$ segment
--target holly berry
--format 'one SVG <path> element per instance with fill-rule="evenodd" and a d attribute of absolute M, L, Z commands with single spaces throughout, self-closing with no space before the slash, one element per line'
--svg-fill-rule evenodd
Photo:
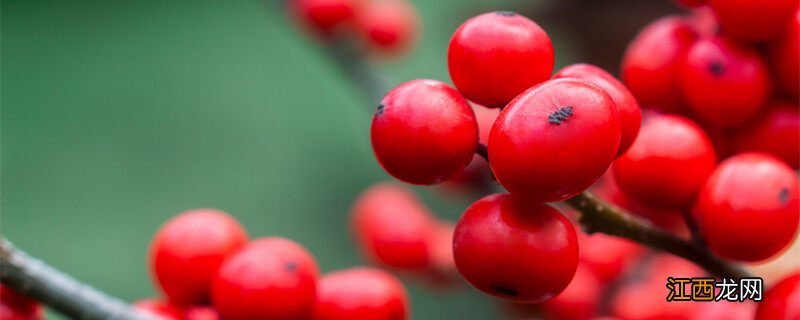
<path fill-rule="evenodd" d="M 159 319 L 172 320 L 184 320 L 183 311 L 179 307 L 172 305 L 168 302 L 153 298 L 138 300 L 133 305 L 134 308 L 149 315 L 158 317 Z"/>
<path fill-rule="evenodd" d="M 307 28 L 318 35 L 325 37 L 330 37 L 335 36 L 340 29 L 348 27 L 353 22 L 360 0 L 291 0 L 288 4 L 288 8 L 296 19 Z"/>
<path fill-rule="evenodd" d="M 775 255 L 788 246 L 797 231 L 800 220 L 800 204 L 797 175 L 789 166 L 772 156 L 758 153 L 743 153 L 723 161 L 709 178 L 699 195 L 693 211 L 699 227 L 710 249 L 721 257 L 734 260 L 753 262 L 765 260 Z"/>
<path fill-rule="evenodd" d="M 447 191 L 454 191 L 462 193 L 479 193 L 489 188 L 494 182 L 488 162 L 481 156 L 475 154 L 469 164 L 461 170 L 457 172 L 441 185 Z M 486 145 L 488 141 L 489 134 L 492 127 L 500 112 L 500 109 L 483 107 L 474 105 L 473 110 L 475 114 L 478 127 L 479 139 L 479 143 Z"/>
<path fill-rule="evenodd" d="M 775 102 L 766 113 L 760 117 L 741 132 L 737 140 L 737 149 L 740 151 L 759 151 L 769 153 L 781 159 L 795 169 L 800 168 L 800 144 L 796 143 L 800 140 L 800 109 L 797 104 L 793 104 L 786 102 Z"/>
<path fill-rule="evenodd" d="M 678 80 L 679 69 L 690 47 L 697 40 L 697 34 L 686 20 L 680 17 L 668 16 L 655 21 L 641 30 L 627 48 L 622 61 L 621 72 L 622 79 L 641 105 L 651 107 L 665 112 L 674 113 L 683 112 L 684 104 Z"/>
<path fill-rule="evenodd" d="M 441 82 L 430 80 L 413 80 L 395 87 L 382 100 L 376 112 L 372 123 L 371 138 L 374 152 L 379 162 L 388 173 L 398 179 L 413 184 L 434 184 L 444 180 L 468 164 L 476 150 L 478 137 L 477 126 L 474 114 L 467 102 L 456 90 Z"/>
<path fill-rule="evenodd" d="M 621 135 L 620 122 L 614 103 L 606 92 L 597 86 L 579 79 L 555 79 L 543 83 L 530 89 L 509 103 L 497 119 L 490 134 L 488 148 L 491 168 L 499 183 L 512 193 L 523 195 L 533 201 L 546 202 L 564 200 L 585 190 L 606 171 L 616 155 Z"/>
<path fill-rule="evenodd" d="M 580 249 L 580 264 L 593 273 L 595 279 L 603 284 L 607 284 L 626 272 L 641 255 L 644 251 L 642 246 L 628 240 L 621 238 L 598 233 L 589 235 L 582 232 L 578 232 L 578 236 Z"/>
<path fill-rule="evenodd" d="M 468 282 L 481 291 L 501 298 L 521 302 L 541 302 L 552 298 L 565 289 L 572 279 L 578 264 L 578 247 L 576 233 L 570 222 L 553 207 L 508 194 L 496 194 L 484 198 L 474 203 L 466 210 L 456 226 L 453 242 L 453 251 L 457 269 Z"/>
<path fill-rule="evenodd" d="M 616 182 L 623 193 L 644 204 L 672 208 L 689 208 L 698 192 L 714 169 L 716 162 L 715 152 L 709 139 L 699 126 L 687 119 L 677 116 L 657 115 L 645 119 L 638 137 L 627 153 L 617 159 L 613 167 Z"/>
<path fill-rule="evenodd" d="M 246 232 L 238 221 L 224 212 L 212 209 L 196 209 L 182 213 L 166 222 L 154 236 L 150 246 L 150 270 L 155 281 L 170 302 L 179 305 L 203 304 L 209 301 L 209 293 L 211 282 L 225 258 L 245 245 L 247 238 Z"/>
<path fill-rule="evenodd" d="M 353 207 L 351 220 L 353 229 L 362 252 L 371 260 L 393 268 L 409 270 L 418 270 L 428 267 L 430 263 L 430 253 L 429 240 L 434 232 L 435 222 L 430 212 L 419 201 L 414 194 L 406 189 L 396 185 L 387 183 L 381 183 L 368 188 L 357 198 Z"/>
<path fill-rule="evenodd" d="M 797 10 L 791 22 L 781 36 L 769 46 L 769 62 L 772 66 L 772 70 L 775 76 L 776 84 L 778 88 L 796 101 L 800 98 L 800 10 Z"/>
<path fill-rule="evenodd" d="M 366 2 L 356 16 L 356 24 L 357 30 L 370 48 L 379 53 L 394 54 L 404 51 L 410 48 L 417 35 L 419 27 L 419 19 L 415 7 L 407 0 L 372 0 Z"/>
<path fill-rule="evenodd" d="M 758 305 L 755 320 L 793 320 L 800 319 L 800 271 L 796 271 L 777 283 L 765 293 L 763 300 Z"/>
<path fill-rule="evenodd" d="M 623 154 L 632 144 L 638 133 L 641 122 L 641 111 L 635 98 L 629 90 L 618 80 L 612 75 L 600 68 L 589 64 L 574 64 L 563 68 L 556 73 L 552 78 L 575 78 L 584 80 L 592 83 L 600 87 L 607 92 L 615 104 L 620 118 L 622 131 L 620 145 L 618 151 L 618 155 Z"/>
<path fill-rule="evenodd" d="M 212 287 L 212 303 L 224 319 L 306 319 L 312 311 L 315 299 L 318 267 L 314 258 L 305 248 L 291 240 L 277 237 L 268 237 L 255 240 L 227 259 L 221 267 Z"/>
<path fill-rule="evenodd" d="M 596 277 L 589 269 L 582 265 L 579 265 L 572 280 L 566 289 L 552 299 L 544 302 L 542 305 L 544 311 L 549 315 L 551 319 L 562 319 L 585 320 L 593 319 L 593 317 L 596 313 L 601 300 L 601 296 L 603 287 Z"/>
<path fill-rule="evenodd" d="M 34 300 L 30 299 L 3 285 L 0 285 L 0 319 L 9 320 L 40 320 L 44 319 L 44 313 L 40 304 Z"/>
<path fill-rule="evenodd" d="M 363 267 L 331 272 L 324 275 L 319 281 L 317 291 L 317 299 L 311 319 L 316 320 L 337 320 L 341 319 L 364 320 L 401 320 L 409 318 L 408 299 L 405 289 L 400 281 L 390 274 L 379 269 Z"/>
<path fill-rule="evenodd" d="M 681 87 L 686 100 L 694 113 L 704 122 L 717 127 L 732 127 L 743 123 L 755 116 L 765 104 L 769 96 L 770 82 L 766 65 L 757 51 L 734 43 L 724 38 L 714 38 L 697 41 L 689 51 L 685 63 L 681 69 L 680 75 Z"/>
<path fill-rule="evenodd" d="M 746 0 L 710 0 L 709 5 L 715 13 L 724 32 L 741 40 L 749 41 L 766 40 L 777 36 L 791 20 L 794 13 L 798 6 L 798 0 L 762 0 L 758 1 Z"/>
<path fill-rule="evenodd" d="M 191 307 L 185 311 L 184 316 L 185 320 L 220 320 L 222 319 L 219 313 L 213 307 L 207 306 L 195 306 Z"/>
<path fill-rule="evenodd" d="M 460 26 L 452 36 L 448 49 L 448 67 L 452 81 L 461 93 L 468 99 L 483 106 L 500 108 L 527 89 L 549 78 L 553 68 L 554 60 L 553 48 L 549 37 L 539 25 L 527 18 L 512 12 L 502 11 L 479 15 L 468 20 Z"/>

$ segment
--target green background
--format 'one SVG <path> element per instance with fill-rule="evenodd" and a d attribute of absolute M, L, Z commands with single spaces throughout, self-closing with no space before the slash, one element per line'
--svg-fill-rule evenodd
<path fill-rule="evenodd" d="M 223 209 L 240 219 L 252 237 L 275 235 L 293 238 L 314 253 L 324 271 L 350 267 L 361 263 L 347 231 L 347 213 L 352 200 L 367 185 L 388 178 L 371 155 L 368 134 L 371 111 L 376 102 L 368 100 L 343 76 L 318 44 L 299 33 L 276 6 L 257 1 L 26 1 L 2 1 L 2 234 L 31 254 L 104 291 L 129 301 L 156 295 L 147 273 L 146 252 L 151 235 L 165 220 L 179 212 L 200 206 Z M 484 10 L 515 9 L 522 1 L 416 1 L 425 30 L 418 48 L 404 60 L 380 67 L 395 83 L 421 77 L 448 80 L 445 57 L 448 37 L 463 20 Z M 490 299 L 468 288 L 455 293 L 435 293 L 413 282 L 406 282 L 413 296 L 414 319 L 486 319 L 498 317 L 499 307 Z M 434 191 L 418 188 L 439 215 L 453 219 L 469 204 L 463 199 L 433 197 Z M 573 59 L 566 41 L 555 41 L 560 66 Z M 555 40 L 559 35 L 559 26 L 544 26 Z"/>

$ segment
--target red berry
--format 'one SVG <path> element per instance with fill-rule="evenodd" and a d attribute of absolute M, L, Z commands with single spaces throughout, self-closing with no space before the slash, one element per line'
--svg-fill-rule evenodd
<path fill-rule="evenodd" d="M 691 315 L 690 320 L 715 320 L 753 320 L 755 315 L 755 310 L 756 304 L 748 302 L 734 302 L 726 300 L 722 300 L 711 303 L 707 303 L 699 302 L 697 308 Z"/>
<path fill-rule="evenodd" d="M 470 107 L 457 91 L 441 82 L 430 80 L 413 80 L 395 87 L 383 99 L 375 114 L 372 124 L 371 133 L 372 146 L 377 159 L 386 171 L 397 179 L 414 184 L 434 184 L 444 180 L 468 164 L 476 150 L 478 137 L 477 126 L 474 114 Z"/>
<path fill-rule="evenodd" d="M 775 75 L 777 87 L 790 97 L 797 101 L 800 97 L 800 10 L 797 10 L 791 22 L 783 33 L 783 35 L 769 46 L 770 59 L 767 61 L 771 64 L 772 70 Z"/>
<path fill-rule="evenodd" d="M 483 14 L 469 19 L 458 28 L 451 38 L 448 50 L 448 67 L 452 81 L 461 93 L 471 101 L 489 107 L 502 107 L 525 90 L 549 78 L 553 68 L 554 60 L 553 48 L 549 37 L 539 25 L 527 18 L 512 12 L 503 11 Z"/>
<path fill-rule="evenodd" d="M 584 320 L 594 319 L 596 312 L 601 301 L 602 287 L 595 275 L 583 265 L 579 265 L 572 280 L 565 290 L 552 299 L 543 303 L 542 306 L 545 312 L 549 315 L 551 319 Z"/>
<path fill-rule="evenodd" d="M 465 193 L 472 192 L 479 193 L 490 188 L 490 185 L 494 183 L 488 162 L 482 157 L 476 154 L 468 165 L 449 178 L 442 186 L 449 191 L 453 191 Z M 492 108 L 487 108 L 477 105 L 472 107 L 477 119 L 479 138 L 479 142 L 485 145 L 488 143 L 488 137 L 491 129 L 500 112 L 500 109 Z"/>
<path fill-rule="evenodd" d="M 7 320 L 40 320 L 44 319 L 44 313 L 40 304 L 34 300 L 22 295 L 11 289 L 3 285 L 0 285 L 0 319 Z"/>
<path fill-rule="evenodd" d="M 766 113 L 742 131 L 737 140 L 738 151 L 759 151 L 769 153 L 779 158 L 784 161 L 795 169 L 800 168 L 800 127 L 800 109 L 797 104 L 793 104 L 785 102 L 776 102 Z"/>
<path fill-rule="evenodd" d="M 358 320 L 401 320 L 409 318 L 408 299 L 405 289 L 400 281 L 390 274 L 379 269 L 362 267 L 331 272 L 323 276 L 319 282 L 317 292 L 317 301 L 314 309 L 313 320 L 337 320 L 341 319 Z"/>
<path fill-rule="evenodd" d="M 140 300 L 134 303 L 133 307 L 138 310 L 161 319 L 168 320 L 183 320 L 183 312 L 179 307 L 172 305 L 168 302 L 153 298 L 149 298 Z"/>
<path fill-rule="evenodd" d="M 617 159 L 613 167 L 616 182 L 621 191 L 635 200 L 649 205 L 673 208 L 685 208 L 690 206 L 706 179 L 714 169 L 716 162 L 715 152 L 709 139 L 699 126 L 687 119 L 676 116 L 653 116 L 645 120 L 638 137 L 627 153 Z"/>
<path fill-rule="evenodd" d="M 154 236 L 150 246 L 150 265 L 151 273 L 161 290 L 171 303 L 182 305 L 202 304 L 209 301 L 209 292 L 211 283 L 224 259 L 229 255 L 244 246 L 247 240 L 246 232 L 238 221 L 224 212 L 212 209 L 196 209 L 182 213 L 166 222 Z"/>
<path fill-rule="evenodd" d="M 621 134 L 620 121 L 613 102 L 607 93 L 599 87 L 578 79 L 555 79 L 543 83 L 530 89 L 515 99 L 502 111 L 490 133 L 488 149 L 492 171 L 500 184 L 512 193 L 524 195 L 533 201 L 547 202 L 564 200 L 585 190 L 603 174 L 616 156 Z"/>
<path fill-rule="evenodd" d="M 207 306 L 195 306 L 186 310 L 185 315 L 185 320 L 220 320 L 222 319 L 219 313 L 213 307 Z"/>
<path fill-rule="evenodd" d="M 294 319 L 306 319 L 310 314 L 314 304 L 318 271 L 317 263 L 311 254 L 302 246 L 291 240 L 275 237 L 268 237 L 254 240 L 241 250 L 227 259 L 220 269 L 212 288 L 213 305 L 224 319 L 279 319 L 283 320 Z"/>
<path fill-rule="evenodd" d="M 697 40 L 697 34 L 686 20 L 680 17 L 668 16 L 655 21 L 644 28 L 629 45 L 623 57 L 621 69 L 621 78 L 642 106 L 655 108 L 664 112 L 675 113 L 683 112 L 683 100 L 678 80 L 679 68 L 692 44 Z"/>
<path fill-rule="evenodd" d="M 578 264 L 578 247 L 576 233 L 570 222 L 554 208 L 548 205 L 534 202 L 507 194 L 497 194 L 488 196 L 474 203 L 466 210 L 456 226 L 453 242 L 454 259 L 458 270 L 467 281 L 481 291 L 501 298 L 521 302 L 541 302 L 550 299 L 565 289 L 572 279 Z"/>
<path fill-rule="evenodd" d="M 317 34 L 326 37 L 330 37 L 353 22 L 358 4 L 360 0 L 290 0 L 288 6 L 289 9 L 295 18 L 305 27 Z"/>
<path fill-rule="evenodd" d="M 395 54 L 406 50 L 410 48 L 416 39 L 419 27 L 419 18 L 415 8 L 412 3 L 407 0 L 372 0 L 367 2 L 358 14 L 356 19 L 358 31 L 366 41 L 370 48 L 380 53 Z"/>
<path fill-rule="evenodd" d="M 589 64 L 575 64 L 562 68 L 552 77 L 557 78 L 578 78 L 592 83 L 600 87 L 607 92 L 615 104 L 621 123 L 621 139 L 618 151 L 618 155 L 623 154 L 632 144 L 638 133 L 641 122 L 641 111 L 638 103 L 627 87 L 618 80 L 612 75 L 600 68 Z"/>
<path fill-rule="evenodd" d="M 699 195 L 694 210 L 694 215 L 710 249 L 721 257 L 734 260 L 753 262 L 765 260 L 775 255 L 788 246 L 797 231 L 800 220 L 800 204 L 797 175 L 789 166 L 772 156 L 756 153 L 743 153 L 728 159 L 721 163 L 709 178 Z"/>
<path fill-rule="evenodd" d="M 746 41 L 766 40 L 777 36 L 791 20 L 794 13 L 798 6 L 798 0 L 761 0 L 757 1 L 749 0 L 710 0 L 709 5 L 714 11 L 719 21 L 721 27 L 724 33 Z"/>
<path fill-rule="evenodd" d="M 400 269 L 417 270 L 428 267 L 430 263 L 429 258 L 430 254 L 429 241 L 434 231 L 435 221 L 430 213 L 409 190 L 393 184 L 381 183 L 373 186 L 364 191 L 356 200 L 352 210 L 352 226 L 361 250 L 369 259 L 387 266 Z"/>
<path fill-rule="evenodd" d="M 690 49 L 680 74 L 681 86 L 684 95 L 693 112 L 704 122 L 716 127 L 732 127 L 743 123 L 755 116 L 765 104 L 769 96 L 770 82 L 766 65 L 757 51 L 746 47 L 740 46 L 724 38 L 698 40 Z"/>
<path fill-rule="evenodd" d="M 800 319 L 800 272 L 794 272 L 770 288 L 766 293 L 763 299 L 759 304 L 756 314 L 755 320 L 795 320 Z"/>
<path fill-rule="evenodd" d="M 676 0 L 677 3 L 686 7 L 693 8 L 701 7 L 706 5 L 707 4 L 709 0 Z"/>
<path fill-rule="evenodd" d="M 643 247 L 638 244 L 622 238 L 607 235 L 599 233 L 589 235 L 579 232 L 580 260 L 581 265 L 593 273 L 598 281 L 604 284 L 612 281 L 627 271 L 643 252 Z"/>

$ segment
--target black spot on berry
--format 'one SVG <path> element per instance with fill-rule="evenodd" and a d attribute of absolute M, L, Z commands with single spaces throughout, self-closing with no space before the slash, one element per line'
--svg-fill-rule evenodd
<path fill-rule="evenodd" d="M 510 11 L 497 11 L 496 14 L 499 15 L 509 17 L 516 16 L 517 14 L 516 12 Z"/>
<path fill-rule="evenodd" d="M 778 200 L 779 198 L 780 203 L 784 205 L 788 203 L 790 194 L 789 193 L 789 189 L 785 187 L 781 189 L 778 195 Z"/>
<path fill-rule="evenodd" d="M 289 272 L 293 272 L 297 270 L 297 265 L 295 262 L 291 261 L 285 263 L 284 268 Z"/>
<path fill-rule="evenodd" d="M 573 115 L 573 110 L 574 110 L 572 106 L 565 106 L 555 111 L 548 116 L 548 123 L 558 125 L 565 121 Z"/>
<path fill-rule="evenodd" d="M 385 107 L 385 105 L 383 104 L 381 104 L 377 107 L 376 112 L 376 116 L 381 116 L 383 114 Z"/>
<path fill-rule="evenodd" d="M 719 76 L 723 75 L 725 71 L 725 67 L 723 63 L 719 61 L 714 61 L 710 63 L 709 62 L 708 68 L 709 72 L 713 75 L 715 76 Z"/>
<path fill-rule="evenodd" d="M 515 289 L 511 288 L 501 285 L 496 285 L 491 288 L 491 289 L 497 293 L 508 296 L 515 297 L 519 294 Z"/>

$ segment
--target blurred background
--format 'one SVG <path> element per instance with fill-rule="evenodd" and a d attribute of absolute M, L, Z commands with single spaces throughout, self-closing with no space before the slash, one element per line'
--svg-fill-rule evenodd
<path fill-rule="evenodd" d="M 362 264 L 349 235 L 347 216 L 353 198 L 368 185 L 388 178 L 375 161 L 369 145 L 369 126 L 373 105 L 337 68 L 323 49 L 295 28 L 276 5 L 258 1 L 17 1 L 2 1 L 2 193 L 0 232 L 21 248 L 89 284 L 128 301 L 156 295 L 147 272 L 146 257 L 150 237 L 163 222 L 178 212 L 197 207 L 217 207 L 239 218 L 252 237 L 275 235 L 289 237 L 305 245 L 317 257 L 323 272 Z M 445 61 L 448 39 L 460 23 L 479 12 L 513 9 L 534 19 L 548 31 L 556 46 L 557 67 L 576 62 L 593 62 L 615 73 L 624 47 L 639 28 L 650 20 L 679 9 L 667 0 L 620 0 L 606 1 L 414 0 L 422 19 L 422 36 L 416 49 L 406 59 L 377 66 L 395 83 L 416 78 L 449 80 Z M 435 293 L 409 281 L 414 319 L 495 319 L 500 309 L 491 299 L 471 289 L 448 293 Z M 471 199 L 432 196 L 436 191 L 419 188 L 427 203 L 440 216 L 455 220 Z"/>

